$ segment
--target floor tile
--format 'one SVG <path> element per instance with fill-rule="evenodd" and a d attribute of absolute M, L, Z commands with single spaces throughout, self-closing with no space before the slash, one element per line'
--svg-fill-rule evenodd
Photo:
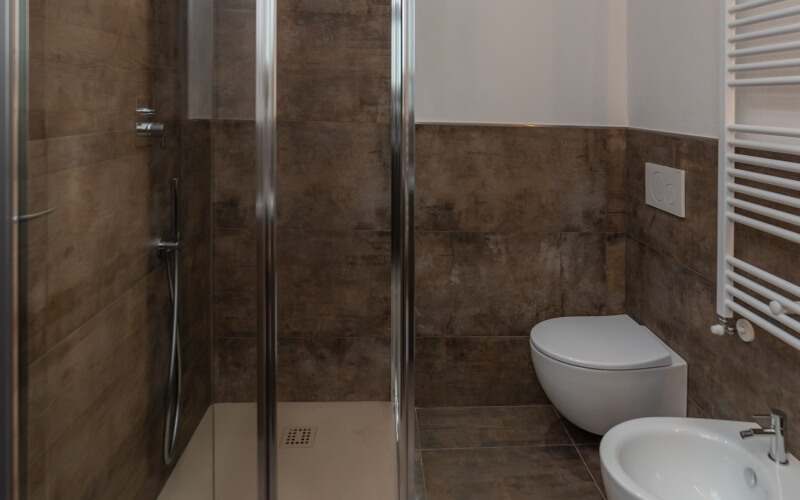
<path fill-rule="evenodd" d="M 534 498 L 542 500 L 599 500 L 603 498 L 573 445 L 572 446 L 523 447 L 441 450 L 422 450 L 426 476 L 427 500 L 468 499 L 529 499 Z"/>
<path fill-rule="evenodd" d="M 572 444 L 552 406 L 544 405 L 541 406 L 498 407 L 446 408 L 426 408 L 418 410 L 419 435 L 422 449 L 463 448 L 509 446 L 564 445 Z"/>
<path fill-rule="evenodd" d="M 425 484 L 424 479 L 424 471 L 422 459 L 422 454 L 418 449 L 415 453 L 415 500 L 426 500 Z"/>
<path fill-rule="evenodd" d="M 583 445 L 577 446 L 577 450 L 583 459 L 590 473 L 603 494 L 605 495 L 602 474 L 602 470 L 598 444 L 594 444 L 592 445 Z"/>
<path fill-rule="evenodd" d="M 572 441 L 575 445 L 590 444 L 599 444 L 602 439 L 602 435 L 596 435 L 578 427 L 565 418 L 562 417 L 561 421 L 563 424 Z"/>

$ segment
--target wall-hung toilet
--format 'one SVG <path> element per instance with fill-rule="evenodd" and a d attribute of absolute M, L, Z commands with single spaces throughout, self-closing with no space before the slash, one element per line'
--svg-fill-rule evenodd
<path fill-rule="evenodd" d="M 553 404 L 562 415 L 577 426 L 596 434 L 603 434 L 617 424 L 630 419 L 651 416 L 685 416 L 687 400 L 687 365 L 685 361 L 644 326 L 640 325 L 627 315 L 612 316 L 566 317 L 551 319 L 538 324 L 531 330 L 530 343 L 535 372 L 541 385 Z"/>

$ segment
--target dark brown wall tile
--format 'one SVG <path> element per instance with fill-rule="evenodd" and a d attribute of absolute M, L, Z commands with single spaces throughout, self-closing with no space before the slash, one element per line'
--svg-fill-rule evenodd
<path fill-rule="evenodd" d="M 256 4 L 255 0 L 217 0 L 214 4 L 215 8 L 224 9 L 245 10 L 249 10 L 254 11 L 256 8 Z M 284 3 L 284 1 L 282 0 L 278 3 Z"/>
<path fill-rule="evenodd" d="M 706 140 L 678 139 L 675 144 L 674 167 L 686 171 L 686 219 L 679 223 L 675 233 L 675 256 L 678 262 L 708 279 L 716 279 L 716 260 L 717 200 L 718 178 L 716 169 L 718 150 L 716 141 Z"/>
<path fill-rule="evenodd" d="M 627 292 L 626 287 L 626 235 L 623 233 L 610 233 L 606 235 L 605 256 L 605 272 L 606 300 L 604 313 L 608 315 L 621 314 L 625 313 L 625 305 Z"/>
<path fill-rule="evenodd" d="M 421 232 L 417 234 L 417 332 L 422 336 L 526 335 L 535 324 L 544 320 L 565 315 L 586 315 L 616 313 L 624 306 L 624 239 L 599 234 L 448 233 Z"/>
<path fill-rule="evenodd" d="M 256 339 L 252 337 L 248 338 L 241 337 L 237 338 L 218 338 L 215 342 L 215 374 L 214 378 L 215 398 L 215 403 L 230 402 L 255 402 L 257 394 L 257 360 Z"/>
<path fill-rule="evenodd" d="M 417 283 L 416 294 L 417 330 L 420 337 L 433 336 L 456 342 L 455 336 L 519 336 L 520 345 L 535 323 L 564 315 L 618 314 L 625 311 L 625 166 L 626 134 L 625 130 L 558 127 L 521 127 L 449 125 L 422 125 L 417 127 Z M 478 389 L 485 381 L 482 369 L 464 369 L 458 374 L 464 387 L 471 386 L 473 404 L 495 404 L 494 395 Z M 454 368 L 449 352 L 441 348 L 423 353 L 431 366 Z M 480 360 L 504 374 L 508 367 L 508 353 Z M 540 392 L 528 360 L 517 358 L 524 366 L 517 377 L 532 382 L 531 390 Z M 427 404 L 444 405 L 448 394 L 422 389 Z M 508 404 L 525 404 L 530 394 L 519 392 L 502 399 Z M 484 339 L 473 339 L 475 346 L 488 342 Z"/>
<path fill-rule="evenodd" d="M 276 255 L 281 274 L 278 283 L 278 318 L 280 335 L 307 337 L 388 337 L 390 326 L 390 299 L 391 287 L 390 234 L 386 232 L 358 231 L 342 231 L 320 232 L 296 230 L 279 230 Z"/>
<path fill-rule="evenodd" d="M 795 249 L 781 238 L 739 225 L 736 229 L 736 256 L 770 273 L 794 283 L 800 282 L 800 252 L 792 251 Z"/>
<path fill-rule="evenodd" d="M 48 323 L 46 348 L 51 347 L 73 331 L 153 269 L 159 264 L 152 243 L 154 235 L 149 224 L 150 215 L 147 156 L 139 155 L 109 162 L 55 173 L 48 176 L 48 201 L 58 209 L 48 216 L 47 257 L 48 286 L 47 311 Z"/>
<path fill-rule="evenodd" d="M 45 145 L 45 155 L 47 171 L 52 172 L 93 164 L 135 154 L 137 150 L 135 143 L 135 133 L 131 130 L 124 130 L 85 135 L 75 135 L 52 138 L 40 142 Z"/>
<path fill-rule="evenodd" d="M 279 129 L 278 223 L 283 229 L 278 236 L 279 283 L 279 327 L 286 356 L 307 356 L 287 365 L 285 396 L 293 400 L 388 399 L 388 376 L 376 387 L 377 374 L 388 370 L 390 268 L 388 232 L 389 218 L 389 145 L 390 7 L 387 1 L 355 0 L 334 3 L 303 0 L 279 1 L 278 85 L 282 90 L 278 101 Z M 249 380 L 252 370 L 232 357 L 229 352 L 246 349 L 249 357 L 255 329 L 255 242 L 253 234 L 255 207 L 255 128 L 252 122 L 255 26 L 252 0 L 226 0 L 216 5 L 215 117 L 250 121 L 219 120 L 214 127 L 214 323 L 217 342 L 217 400 L 250 400 L 249 382 L 235 382 L 239 374 Z M 359 372 L 349 366 L 357 361 L 368 366 Z M 304 362 L 314 362 L 314 371 L 302 376 L 297 374 L 310 368 Z"/>
<path fill-rule="evenodd" d="M 278 396 L 280 401 L 386 401 L 390 399 L 390 373 L 391 347 L 389 338 L 280 338 L 279 343 Z"/>
<path fill-rule="evenodd" d="M 278 65 L 281 69 L 278 74 L 278 85 L 283 91 L 278 103 L 278 119 L 294 121 L 367 122 L 388 123 L 390 111 L 390 79 L 391 13 L 389 2 L 374 2 L 367 6 L 362 2 L 347 1 L 331 3 L 321 2 L 280 2 L 278 26 Z"/>
<path fill-rule="evenodd" d="M 518 337 L 419 338 L 417 342 L 416 379 L 416 402 L 418 406 L 487 406 L 533 404 L 549 403 L 533 372 L 528 336 Z"/>
<path fill-rule="evenodd" d="M 606 256 L 606 250 L 608 245 L 606 235 L 602 233 L 589 234 L 571 233 L 562 233 L 559 239 L 559 245 L 561 253 L 560 273 L 558 284 L 564 316 L 602 315 L 609 309 L 613 308 L 614 304 L 609 304 L 609 297 L 606 277 L 607 271 L 606 262 L 611 259 L 613 255 Z M 607 270 L 618 272 L 622 271 L 622 266 L 613 261 L 614 266 Z M 614 298 L 619 301 L 619 294 Z"/>
<path fill-rule="evenodd" d="M 215 261 L 220 260 L 231 266 L 256 267 L 256 238 L 254 229 L 244 228 L 246 229 L 214 229 L 214 243 L 213 248 Z"/>
<path fill-rule="evenodd" d="M 449 126 L 425 125 L 417 127 L 417 227 L 422 230 L 554 232 L 604 232 L 606 227 L 608 163 L 615 159 L 619 132 L 576 128 Z"/>
<path fill-rule="evenodd" d="M 496 335 L 500 336 L 525 335 L 539 321 L 562 315 L 560 276 L 561 270 L 560 236 L 556 234 L 478 233 L 443 233 L 419 232 L 417 236 L 417 284 L 416 291 L 417 331 L 419 336 L 475 336 Z"/>
<path fill-rule="evenodd" d="M 607 132 L 607 136 L 605 148 L 608 169 L 607 180 L 607 231 L 613 233 L 624 233 L 626 229 L 626 168 L 627 130 L 613 130 Z"/>
<path fill-rule="evenodd" d="M 689 397 L 700 413 L 711 418 L 748 420 L 751 413 L 765 412 L 770 408 L 781 408 L 791 414 L 800 412 L 797 402 L 800 388 L 797 383 L 800 353 L 756 327 L 756 340 L 749 344 L 727 336 L 719 337 L 710 334 L 709 327 L 717 321 L 716 308 L 715 244 L 716 224 L 716 142 L 700 138 L 675 137 L 664 134 L 630 131 L 628 135 L 628 180 L 629 200 L 627 272 L 627 304 L 629 313 L 662 336 L 689 364 Z M 645 161 L 674 165 L 687 171 L 687 215 L 686 219 L 644 217 L 649 211 L 644 205 L 642 187 Z M 800 279 L 797 253 L 791 244 L 747 228 L 736 227 L 736 255 L 774 272 L 788 272 L 794 280 Z M 797 425 L 790 422 L 789 438 Z M 775 379 L 786 380 L 786 384 L 774 384 Z"/>
<path fill-rule="evenodd" d="M 186 240 L 192 240 L 207 237 L 212 228 L 212 224 L 213 170 L 211 152 L 211 129 L 209 120 L 192 120 L 183 122 L 181 132 L 181 155 L 179 161 L 181 167 L 180 171 L 181 183 L 181 207 L 180 220 L 182 237 Z"/>
<path fill-rule="evenodd" d="M 210 363 L 211 333 L 211 313 L 212 283 L 211 268 L 212 264 L 211 245 L 211 233 L 205 233 L 204 237 L 185 242 L 182 253 L 181 272 L 182 293 L 181 314 L 181 324 L 185 325 L 182 331 L 182 336 L 188 342 L 199 340 L 205 342 L 206 362 Z M 187 361 L 191 361 L 195 358 L 187 358 Z"/>
<path fill-rule="evenodd" d="M 182 408 L 183 420 L 178 447 L 179 454 L 211 400 L 210 273 L 211 269 L 210 154 L 201 150 L 208 141 L 207 123 L 184 127 L 180 122 L 183 100 L 183 14 L 180 3 L 155 3 L 139 0 L 69 1 L 31 3 L 31 116 L 28 181 L 23 187 L 30 210 L 56 206 L 56 211 L 20 231 L 27 263 L 22 269 L 29 291 L 25 306 L 30 334 L 26 348 L 29 419 L 25 423 L 31 468 L 28 475 L 34 498 L 148 498 L 156 495 L 168 472 L 162 461 L 160 436 L 163 429 L 163 400 L 168 364 L 170 303 L 166 275 L 153 243 L 170 232 L 170 178 L 183 177 L 183 206 L 182 319 L 185 397 Z M 165 146 L 135 137 L 136 107 L 148 101 L 158 110 L 155 120 L 168 122 Z"/>
<path fill-rule="evenodd" d="M 250 10 L 236 10 L 224 8 L 215 8 L 215 21 L 214 94 L 215 118 L 253 120 L 255 116 L 255 46 L 256 38 L 255 23 L 256 19 L 255 12 Z"/>
<path fill-rule="evenodd" d="M 167 331 L 153 325 L 167 325 L 168 297 L 163 274 L 157 270 L 107 307 L 31 367 L 30 437 L 44 441 L 47 459 L 47 486 L 49 498 L 70 498 L 95 495 L 99 497 L 134 498 L 136 490 L 146 481 L 149 471 L 148 459 L 155 457 L 154 464 L 160 463 L 159 447 L 149 448 L 146 428 L 152 401 L 160 401 L 166 379 L 166 365 L 160 362 L 160 353 L 166 352 Z"/>
<path fill-rule="evenodd" d="M 278 122 L 278 223 L 281 228 L 325 230 L 390 230 L 390 129 L 388 125 L 363 123 L 296 122 Z"/>
<path fill-rule="evenodd" d="M 639 322 L 645 325 L 664 340 L 671 339 L 673 331 L 671 301 L 673 294 L 673 260 L 630 237 L 627 242 L 626 255 L 627 313 Z"/>
<path fill-rule="evenodd" d="M 255 290 L 243 290 L 215 291 L 213 303 L 214 334 L 216 338 L 233 337 L 255 337 L 257 333 L 257 304 Z M 256 269 L 250 269 L 249 281 L 256 282 L 252 274 Z"/>
<path fill-rule="evenodd" d="M 694 401 L 689 400 L 687 408 L 687 417 L 692 418 L 707 418 L 707 415 L 700 409 L 698 405 L 693 402 Z"/>
<path fill-rule="evenodd" d="M 627 219 L 627 231 L 630 236 L 668 256 L 673 257 L 681 264 L 710 279 L 715 277 L 717 178 L 716 174 L 717 154 L 716 141 L 700 138 L 696 139 L 637 131 L 629 131 L 627 153 L 627 190 L 628 196 Z M 647 162 L 660 164 L 684 170 L 686 174 L 686 218 L 682 219 L 645 204 L 645 166 Z"/>
<path fill-rule="evenodd" d="M 665 255 L 674 256 L 674 229 L 673 220 L 675 216 L 645 205 L 645 166 L 647 162 L 673 167 L 673 152 L 674 138 L 657 134 L 650 134 L 635 130 L 629 130 L 627 136 L 626 163 L 626 182 L 627 204 L 626 210 L 627 230 L 628 235 L 654 248 L 659 248 Z"/>
<path fill-rule="evenodd" d="M 255 235 L 252 229 L 214 229 L 213 312 L 214 334 L 217 339 L 228 337 L 256 337 L 256 305 L 256 266 Z M 228 359 L 217 356 L 217 361 Z"/>
<path fill-rule="evenodd" d="M 254 228 L 255 224 L 256 162 L 255 123 L 250 121 L 215 120 L 212 128 L 213 146 L 214 191 L 213 197 L 214 211 L 214 228 Z"/>

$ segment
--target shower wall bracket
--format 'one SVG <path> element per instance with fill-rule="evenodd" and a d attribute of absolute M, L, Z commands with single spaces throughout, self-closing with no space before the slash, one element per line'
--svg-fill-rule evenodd
<path fill-rule="evenodd" d="M 137 121 L 136 126 L 136 130 L 137 136 L 150 138 L 157 137 L 161 139 L 161 148 L 165 147 L 165 129 L 166 127 L 164 122 L 146 121 Z M 136 112 L 140 119 L 146 119 L 146 117 L 152 117 L 155 113 L 155 109 L 148 107 L 137 107 Z"/>

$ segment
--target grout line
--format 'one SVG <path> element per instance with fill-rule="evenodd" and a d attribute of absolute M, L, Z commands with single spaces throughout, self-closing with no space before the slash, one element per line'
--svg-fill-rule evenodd
<path fill-rule="evenodd" d="M 542 444 L 512 445 L 477 446 L 442 448 L 424 448 L 420 450 L 428 452 L 433 451 L 455 451 L 472 450 L 495 449 L 509 449 L 532 448 L 548 448 L 571 447 L 575 448 L 575 445 L 570 443 L 563 443 L 561 444 Z"/>
<path fill-rule="evenodd" d="M 473 406 L 446 406 L 424 407 L 417 407 L 416 411 L 451 409 L 459 410 L 464 409 L 473 409 L 496 408 L 530 408 L 549 407 L 553 408 L 553 404 L 544 403 L 539 404 L 519 405 L 499 405 L 493 406 L 489 405 Z"/>
<path fill-rule="evenodd" d="M 574 448 L 590 477 L 595 485 L 603 500 L 606 500 L 605 492 L 603 490 L 592 473 L 589 467 L 574 440 L 568 430 L 563 418 L 560 418 L 559 420 L 567 435 L 572 443 L 572 447 Z"/>
<path fill-rule="evenodd" d="M 420 234 L 462 234 L 479 235 L 483 234 L 508 235 L 539 236 L 568 234 L 567 235 L 621 235 L 628 234 L 624 231 L 592 230 L 580 230 L 576 231 L 564 230 L 538 231 L 512 230 L 469 230 L 447 229 L 427 229 L 415 228 L 415 233 Z M 620 211 L 610 213 L 614 214 L 624 214 L 625 212 Z"/>
<path fill-rule="evenodd" d="M 588 473 L 589 473 L 590 477 L 596 486 L 603 500 L 607 499 L 606 498 L 604 490 L 600 486 L 597 480 L 592 473 L 587 464 L 577 445 L 576 444 L 575 448 Z"/>
<path fill-rule="evenodd" d="M 415 408 L 415 429 L 417 433 L 415 441 L 420 443 L 418 451 L 420 464 L 421 473 L 422 499 L 417 500 L 427 500 L 427 487 L 425 477 L 425 470 L 423 456 L 422 452 L 423 450 L 421 443 L 421 437 L 419 433 L 419 420 L 417 414 L 419 408 Z M 416 484 L 414 484 L 414 488 L 416 489 Z M 414 495 L 416 496 L 416 490 Z"/>
<path fill-rule="evenodd" d="M 550 129 L 575 129 L 591 131 L 627 131 L 629 127 L 618 125 L 574 125 L 568 124 L 564 125 L 556 124 L 530 123 L 502 123 L 480 122 L 459 122 L 437 121 L 420 121 L 415 123 L 416 126 L 427 127 L 469 127 L 502 128 L 512 128 L 541 129 L 545 130 Z"/>
<path fill-rule="evenodd" d="M 74 337 L 75 333 L 82 329 L 88 323 L 96 319 L 97 317 L 119 301 L 127 298 L 127 294 L 144 282 L 157 272 L 162 272 L 163 263 L 159 263 L 156 267 L 148 271 L 107 303 L 101 306 L 89 317 L 84 320 L 78 325 L 71 329 L 69 333 L 63 336 L 57 343 L 53 345 L 34 359 L 26 361 L 28 368 L 35 363 L 39 362 L 46 356 L 50 354 L 56 349 L 61 347 L 67 343 Z M 78 344 L 84 342 L 92 333 L 86 335 L 83 339 L 79 340 Z"/>
<path fill-rule="evenodd" d="M 702 418 L 706 418 L 706 419 L 710 418 L 707 412 L 696 403 L 690 398 L 687 398 L 687 404 L 690 406 L 692 406 L 698 411 L 702 414 Z M 687 413 L 688 413 L 689 408 L 687 405 Z"/>

